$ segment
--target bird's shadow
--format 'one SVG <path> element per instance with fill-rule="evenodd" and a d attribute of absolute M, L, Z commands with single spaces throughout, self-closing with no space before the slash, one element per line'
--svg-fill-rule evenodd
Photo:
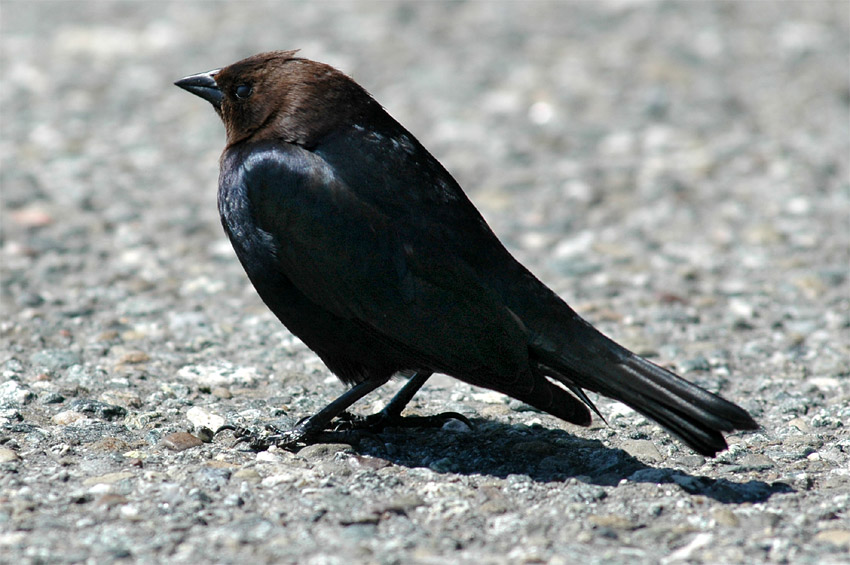
<path fill-rule="evenodd" d="M 382 458 L 394 464 L 411 468 L 427 467 L 436 472 L 470 475 L 485 475 L 502 478 L 512 475 L 526 476 L 537 482 L 563 482 L 572 478 L 589 485 L 616 486 L 623 482 L 676 485 L 690 494 L 702 495 L 722 503 L 764 502 L 774 494 L 795 492 L 787 483 L 750 480 L 744 482 L 694 475 L 680 469 L 649 466 L 622 450 L 604 446 L 601 441 L 579 438 L 563 430 L 509 424 L 483 419 L 473 419 L 474 430 L 462 433 L 431 429 L 389 429 L 377 435 L 365 436 L 353 445 L 356 454 Z M 750 469 L 739 465 L 727 470 L 741 473 Z"/>

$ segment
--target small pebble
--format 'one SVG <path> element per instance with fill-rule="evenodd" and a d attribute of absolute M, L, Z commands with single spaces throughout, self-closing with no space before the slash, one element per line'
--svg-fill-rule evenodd
<path fill-rule="evenodd" d="M 15 380 L 10 380 L 0 384 L 0 402 L 18 405 L 26 404 L 35 398 L 35 394 L 27 388 L 23 386 Z"/>
<path fill-rule="evenodd" d="M 295 482 L 298 478 L 295 474 L 287 473 L 283 473 L 279 474 L 273 475 L 264 478 L 261 482 L 261 486 L 268 488 L 276 486 L 282 484 Z"/>
<path fill-rule="evenodd" d="M 0 463 L 6 463 L 21 460 L 20 456 L 14 451 L 10 449 L 6 448 L 0 447 Z"/>
<path fill-rule="evenodd" d="M 815 535 L 815 540 L 827 543 L 847 549 L 850 549 L 850 530 L 842 529 L 832 529 L 826 530 L 820 532 Z"/>
<path fill-rule="evenodd" d="M 118 360 L 118 365 L 133 364 L 139 364 L 148 362 L 150 358 L 148 354 L 142 351 L 134 351 L 125 354 Z"/>
<path fill-rule="evenodd" d="M 162 438 L 161 443 L 164 446 L 175 451 L 183 451 L 203 444 L 202 440 L 195 436 L 187 432 L 177 432 L 168 435 Z"/>
<path fill-rule="evenodd" d="M 205 427 L 215 431 L 225 424 L 225 418 L 216 414 L 211 413 L 199 407 L 196 406 L 189 409 L 186 414 L 186 418 L 197 428 Z"/>
<path fill-rule="evenodd" d="M 240 469 L 233 474 L 233 480 L 245 481 L 251 483 L 255 483 L 259 482 L 263 479 L 256 470 L 248 468 L 250 469 Z"/>
<path fill-rule="evenodd" d="M 115 472 L 99 476 L 86 478 L 83 482 L 84 485 L 113 484 L 133 477 L 136 475 L 131 472 Z"/>
<path fill-rule="evenodd" d="M 41 403 L 46 405 L 49 404 L 57 404 L 61 403 L 65 401 L 65 397 L 61 394 L 57 392 L 48 392 L 43 395 L 41 399 Z"/>
<path fill-rule="evenodd" d="M 54 424 L 61 425 L 69 425 L 78 421 L 85 419 L 85 415 L 79 412 L 72 410 L 65 410 L 54 415 L 51 419 Z"/>
<path fill-rule="evenodd" d="M 376 457 L 363 456 L 355 454 L 348 459 L 349 463 L 352 467 L 376 470 L 391 466 L 390 462 L 384 459 Z"/>
<path fill-rule="evenodd" d="M 199 427 L 196 427 L 194 431 L 196 436 L 204 443 L 211 443 L 215 436 L 215 433 L 210 428 L 203 426 Z"/>

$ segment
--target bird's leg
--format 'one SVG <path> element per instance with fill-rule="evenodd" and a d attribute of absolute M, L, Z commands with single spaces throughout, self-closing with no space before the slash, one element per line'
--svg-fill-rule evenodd
<path fill-rule="evenodd" d="M 285 449 L 293 449 L 300 445 L 308 444 L 325 438 L 321 437 L 331 420 L 344 412 L 348 407 L 386 382 L 382 379 L 371 379 L 359 383 L 344 393 L 317 413 L 301 421 L 290 430 L 281 430 L 272 426 L 267 426 L 267 430 L 273 431 L 271 435 L 262 435 L 249 429 L 227 424 L 216 430 L 215 434 L 225 430 L 232 430 L 240 442 L 247 442 L 250 448 L 259 451 L 267 450 L 272 445 Z"/>
<path fill-rule="evenodd" d="M 272 434 L 262 435 L 249 429 L 228 424 L 219 428 L 215 433 L 231 429 L 240 442 L 247 442 L 251 449 L 262 451 L 273 445 L 285 449 L 293 449 L 307 444 L 338 441 L 346 442 L 358 437 L 361 432 L 378 433 L 388 427 L 442 427 L 448 420 L 459 420 L 472 429 L 472 423 L 460 413 L 448 412 L 430 416 L 412 416 L 402 417 L 401 412 L 433 373 L 416 372 L 380 412 L 364 417 L 357 416 L 346 412 L 348 407 L 383 384 L 384 380 L 369 380 L 359 383 L 336 399 L 316 414 L 301 421 L 289 430 L 281 430 L 273 426 L 266 427 Z M 326 430 L 329 425 L 336 417 L 337 421 L 331 431 Z"/>
<path fill-rule="evenodd" d="M 433 373 L 427 372 L 416 372 L 380 412 L 364 417 L 359 417 L 346 413 L 341 416 L 335 430 L 365 430 L 377 433 L 388 427 L 441 427 L 449 420 L 459 420 L 472 429 L 472 423 L 461 414 L 454 412 L 447 412 L 429 416 L 412 416 L 402 417 L 401 413 L 413 397 L 430 377 Z"/>

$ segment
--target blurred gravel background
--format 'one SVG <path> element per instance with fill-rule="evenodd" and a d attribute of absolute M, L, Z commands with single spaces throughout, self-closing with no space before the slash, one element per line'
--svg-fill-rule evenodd
<path fill-rule="evenodd" d="M 357 2 L 0 2 L 0 178 L 2 189 L 0 359 L 0 563 L 152 562 L 423 563 L 777 562 L 850 564 L 850 107 L 850 5 L 846 1 L 429 3 Z M 339 67 L 365 86 L 452 171 L 515 255 L 611 337 L 750 409 L 764 430 L 730 438 L 731 449 L 712 461 L 696 456 L 628 408 L 600 399 L 608 423 L 578 429 L 498 395 L 438 377 L 410 405 L 415 413 L 456 410 L 474 419 L 475 430 L 391 431 L 353 446 L 331 445 L 256 454 L 231 447 L 230 435 L 202 444 L 188 434 L 201 425 L 287 423 L 313 412 L 344 390 L 313 354 L 286 332 L 255 296 L 219 226 L 214 193 L 224 129 L 208 104 L 172 86 L 173 80 L 267 50 L 292 48 Z M 394 383 L 356 407 L 364 413 L 378 409 L 400 384 Z"/>

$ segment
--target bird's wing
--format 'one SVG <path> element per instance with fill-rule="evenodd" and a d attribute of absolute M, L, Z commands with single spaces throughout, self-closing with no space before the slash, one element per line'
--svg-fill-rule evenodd
<path fill-rule="evenodd" d="M 360 196 L 370 186 L 351 186 L 337 175 L 336 169 L 318 154 L 293 145 L 279 143 L 255 148 L 247 154 L 229 182 L 243 186 L 255 224 L 273 244 L 276 264 L 307 298 L 338 316 L 358 321 L 366 331 L 391 338 L 430 362 L 433 369 L 485 378 L 490 388 L 523 387 L 522 382 L 494 383 L 492 379 L 513 378 L 528 372 L 527 342 L 521 322 L 504 306 L 496 293 L 481 284 L 473 270 L 440 243 L 452 234 L 429 232 L 453 228 L 421 222 L 408 223 L 406 217 Z"/>
<path fill-rule="evenodd" d="M 576 316 L 567 305 L 514 258 L 499 240 L 450 174 L 413 136 L 386 114 L 382 114 L 382 120 L 373 119 L 377 126 L 369 128 L 354 126 L 331 135 L 312 150 L 332 167 L 335 175 L 350 187 L 356 187 L 361 200 L 391 216 L 401 224 L 409 235 L 432 238 L 431 246 L 453 261 L 462 263 L 475 273 L 476 280 L 498 295 L 500 299 L 524 324 L 533 345 L 544 345 L 548 335 L 557 335 L 563 331 L 560 327 Z"/>
<path fill-rule="evenodd" d="M 382 111 L 379 117 L 373 116 L 374 127 L 352 126 L 330 135 L 311 151 L 330 165 L 338 179 L 356 190 L 360 199 L 403 223 L 405 231 L 418 237 L 427 236 L 438 242 L 444 254 L 451 256 L 453 261 L 461 259 L 481 276 L 479 265 L 487 260 L 503 269 L 512 268 L 516 263 L 487 225 L 484 219 L 452 177 L 433 156 L 406 130 Z"/>

